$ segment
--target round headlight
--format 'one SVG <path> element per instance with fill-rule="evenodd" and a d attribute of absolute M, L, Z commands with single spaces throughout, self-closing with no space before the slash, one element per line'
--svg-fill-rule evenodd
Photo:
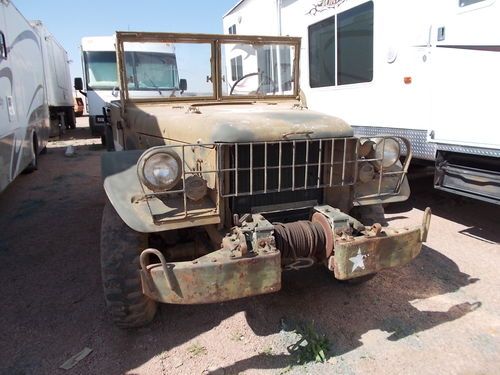
<path fill-rule="evenodd" d="M 143 158 L 138 166 L 143 169 L 140 171 L 143 183 L 149 188 L 154 191 L 167 190 L 172 189 L 177 184 L 181 177 L 181 162 L 179 156 L 172 152 L 161 150 L 156 150 Z"/>
<path fill-rule="evenodd" d="M 399 160 L 400 154 L 400 144 L 396 139 L 388 137 L 390 138 L 384 138 L 380 139 L 376 142 L 375 151 L 375 157 L 378 159 L 382 159 L 381 163 L 384 169 L 392 166 Z M 381 164 L 378 161 L 377 164 Z"/>

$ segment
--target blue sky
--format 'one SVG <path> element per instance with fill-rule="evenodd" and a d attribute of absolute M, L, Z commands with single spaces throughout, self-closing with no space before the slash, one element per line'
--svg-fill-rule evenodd
<path fill-rule="evenodd" d="M 222 33 L 222 17 L 230 8 L 236 4 L 237 0 L 186 0 L 182 1 L 168 0 L 144 0 L 140 1 L 126 0 L 42 0 L 13 0 L 14 4 L 28 20 L 41 20 L 49 30 L 66 50 L 72 62 L 70 66 L 72 78 L 76 76 L 81 77 L 80 39 L 84 36 L 112 35 L 116 31 L 132 30 L 137 31 L 189 32 L 212 33 Z"/>

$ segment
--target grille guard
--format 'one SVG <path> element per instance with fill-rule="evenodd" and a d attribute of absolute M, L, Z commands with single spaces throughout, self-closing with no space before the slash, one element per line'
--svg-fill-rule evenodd
<path fill-rule="evenodd" d="M 166 148 L 178 154 L 182 164 L 180 181 L 171 191 L 153 192 L 141 182 L 141 186 L 152 216 L 157 224 L 173 220 L 183 220 L 194 217 L 219 214 L 220 198 L 227 198 L 289 191 L 361 185 L 358 181 L 358 166 L 360 162 L 381 163 L 383 158 L 359 158 L 358 151 L 360 142 L 369 138 L 346 137 L 346 138 L 313 138 L 258 142 L 165 145 L 152 148 L 147 151 Z M 409 150 L 401 166 L 386 168 L 380 166 L 371 182 L 374 186 L 369 194 L 355 195 L 358 200 L 395 196 L 399 195 L 412 155 L 410 142 L 405 137 L 380 136 L 385 148 L 385 139 L 390 138 L 396 139 Z M 194 174 L 206 180 L 210 193 L 201 202 L 193 203 L 187 198 L 185 179 Z M 138 167 L 137 171 L 139 182 L 142 171 Z M 393 181 L 388 185 L 383 182 L 387 180 Z M 168 206 L 170 210 L 164 210 L 162 206 Z"/>

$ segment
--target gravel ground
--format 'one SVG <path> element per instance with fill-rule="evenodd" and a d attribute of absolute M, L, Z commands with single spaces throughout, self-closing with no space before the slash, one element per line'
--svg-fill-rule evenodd
<path fill-rule="evenodd" d="M 7 374 L 303 374 L 343 373 L 496 374 L 500 373 L 500 239 L 498 207 L 434 191 L 431 178 L 420 171 L 411 177 L 413 194 L 408 202 L 391 206 L 387 211 L 391 225 L 398 226 L 420 223 L 423 211 L 428 204 L 434 212 L 428 242 L 417 259 L 405 268 L 384 271 L 362 286 L 349 286 L 335 282 L 322 267 L 284 274 L 283 289 L 279 293 L 217 304 L 193 306 L 162 305 L 154 324 L 138 330 L 126 331 L 114 327 L 105 309 L 100 281 L 99 240 L 101 213 L 105 199 L 99 175 L 100 153 L 99 140 L 90 138 L 86 118 L 80 118 L 78 128 L 67 132 L 63 140 L 50 142 L 47 154 L 40 157 L 38 172 L 18 177 L 0 197 L 0 291 L 3 299 L 0 309 L 0 374 Z M 327 362 L 299 365 L 287 349 L 301 338 L 293 329 L 306 324 L 330 342 Z M 59 369 L 60 365 L 86 347 L 94 350 L 70 370 Z M 75 145 L 76 153 L 72 158 L 63 156 L 68 144 Z"/>

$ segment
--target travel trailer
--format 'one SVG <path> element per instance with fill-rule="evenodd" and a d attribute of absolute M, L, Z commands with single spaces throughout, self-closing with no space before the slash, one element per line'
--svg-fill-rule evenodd
<path fill-rule="evenodd" d="M 44 71 L 46 86 L 46 92 L 51 122 L 52 135 L 57 135 L 59 126 L 74 129 L 76 125 L 74 110 L 73 90 L 69 66 L 69 59 L 66 51 L 40 21 L 32 21 L 31 24 L 40 37 Z"/>
<path fill-rule="evenodd" d="M 43 42 L 35 30 L 10 1 L 0 1 L 0 192 L 4 190 L 11 181 L 23 171 L 31 171 L 37 168 L 38 155 L 45 147 L 49 137 L 49 116 L 42 50 Z"/>
<path fill-rule="evenodd" d="M 107 103 L 119 99 L 118 76 L 116 65 L 115 36 L 97 36 L 95 37 L 84 37 L 81 41 L 82 61 L 84 78 L 81 86 L 75 81 L 75 88 L 82 90 L 87 99 L 87 110 L 89 114 L 89 122 L 92 135 L 101 136 L 104 145 L 105 135 L 105 117 L 103 110 Z M 168 44 L 158 44 L 144 43 L 134 45 L 132 51 L 125 46 L 128 63 L 142 68 L 135 69 L 129 78 L 129 89 L 132 96 L 136 97 L 153 95 L 170 95 L 170 93 L 164 90 L 155 83 L 154 71 L 159 71 L 158 67 L 168 64 L 171 75 L 177 75 L 177 67 L 173 47 Z"/>
<path fill-rule="evenodd" d="M 500 28 L 496 25 L 500 15 L 500 2 L 496 0 L 399 1 L 395 0 L 241 0 L 222 18 L 226 34 L 257 34 L 298 36 L 302 38 L 301 85 L 308 108 L 343 118 L 353 125 L 357 134 L 361 136 L 380 134 L 406 137 L 413 143 L 413 158 L 432 163 L 435 167 L 435 187 L 446 191 L 500 204 L 500 118 L 497 111 L 500 57 Z M 240 69 L 243 76 L 247 70 L 244 64 Z"/>

